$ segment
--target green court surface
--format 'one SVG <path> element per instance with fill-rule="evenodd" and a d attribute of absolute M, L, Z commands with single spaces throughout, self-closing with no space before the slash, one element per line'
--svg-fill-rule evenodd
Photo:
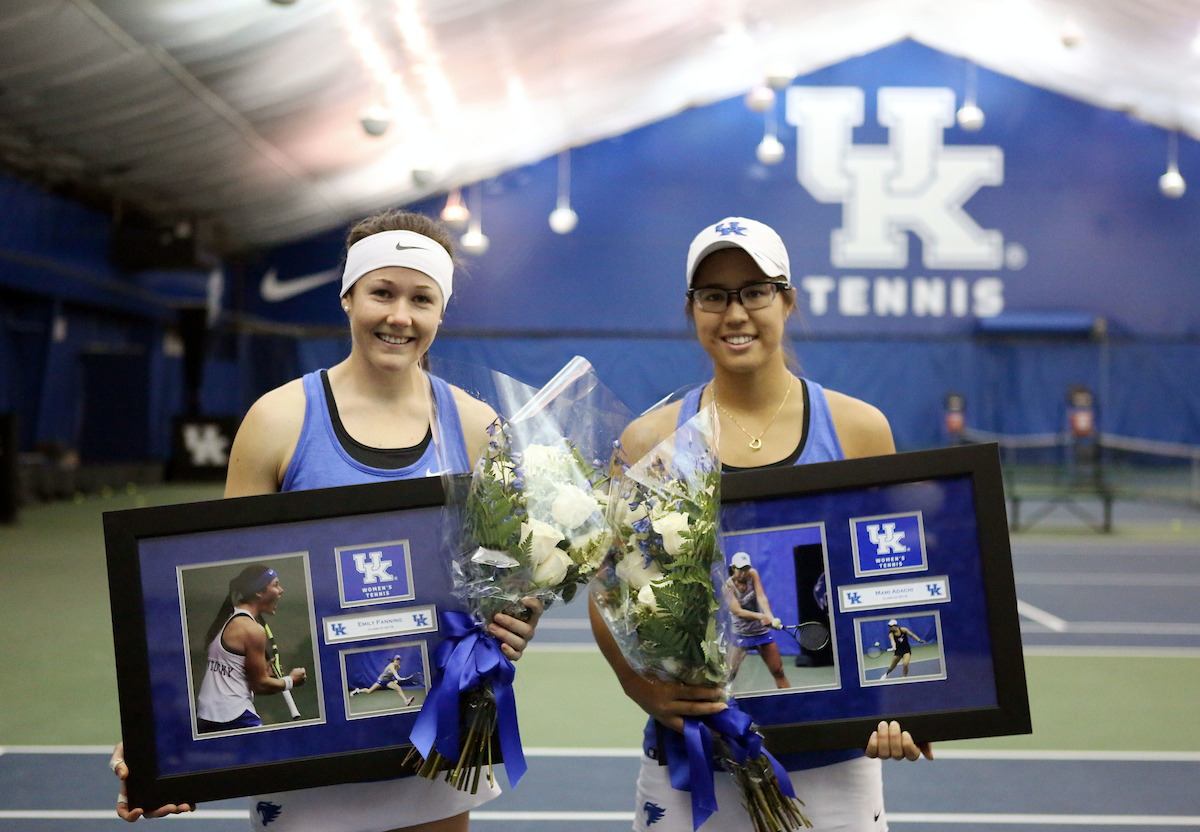
<path fill-rule="evenodd" d="M 162 486 L 101 498 L 26 507 L 17 526 L 0 527 L 0 664 L 0 698 L 5 712 L 0 724 L 0 745 L 88 745 L 112 743 L 120 736 L 101 516 L 103 510 L 220 497 L 220 488 Z M 943 747 L 962 749 L 1200 751 L 1200 714 L 1194 706 L 1196 689 L 1200 689 L 1200 660 L 1194 651 L 1180 651 L 1181 658 L 1036 654 L 1025 658 L 1035 727 L 1031 736 L 947 743 Z M 625 696 L 598 652 L 559 652 L 548 646 L 528 653 L 518 665 L 517 688 L 522 735 L 527 747 L 630 748 L 638 746 L 644 715 Z"/>

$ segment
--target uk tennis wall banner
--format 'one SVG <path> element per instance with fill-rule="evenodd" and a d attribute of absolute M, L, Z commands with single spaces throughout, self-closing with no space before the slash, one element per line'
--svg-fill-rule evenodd
<path fill-rule="evenodd" d="M 873 575 L 919 571 L 927 568 L 925 541 L 921 511 L 907 513 L 850 519 L 855 574 L 858 578 Z"/>
<path fill-rule="evenodd" d="M 683 332 L 688 322 L 679 313 L 686 247 L 698 231 L 732 215 L 760 220 L 776 230 L 786 245 L 804 326 L 815 336 L 960 335 L 1001 324 L 992 318 L 1067 313 L 1100 316 L 1126 333 L 1191 335 L 1200 325 L 1200 295 L 1193 288 L 1200 257 L 1200 216 L 1191 189 L 1181 199 L 1166 199 L 1157 188 L 1166 163 L 1167 130 L 977 66 L 972 99 L 987 118 L 959 124 L 956 115 L 966 102 L 967 62 L 909 39 L 805 74 L 779 95 L 772 113 L 785 156 L 778 164 L 757 163 L 754 150 L 763 137 L 763 115 L 749 110 L 740 96 L 680 112 L 659 122 L 572 149 L 572 186 L 580 223 L 569 235 L 555 235 L 543 219 L 558 182 L 555 157 L 500 174 L 484 182 L 490 249 L 472 261 L 472 291 L 456 297 L 448 322 L 457 333 L 578 332 L 582 320 L 589 331 L 652 335 Z M 342 321 L 334 269 L 344 254 L 344 228 L 280 247 L 261 259 L 261 280 L 246 280 L 245 310 L 271 319 Z M 1200 151 L 1194 139 L 1179 135 L 1179 166 L 1186 171 Z M 613 297 L 635 297 L 632 304 L 597 304 L 585 288 L 597 286 Z M 409 207 L 436 216 L 447 199 L 440 193 Z M 603 249 L 603 259 L 580 256 Z"/>

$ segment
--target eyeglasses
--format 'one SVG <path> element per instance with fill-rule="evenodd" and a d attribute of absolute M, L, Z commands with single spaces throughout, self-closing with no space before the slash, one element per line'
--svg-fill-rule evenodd
<path fill-rule="evenodd" d="M 702 312 L 718 313 L 726 310 L 732 298 L 736 298 L 745 310 L 754 310 L 770 306 L 779 292 L 791 288 L 789 283 L 778 281 L 752 283 L 736 290 L 713 287 L 690 289 L 687 294 Z"/>

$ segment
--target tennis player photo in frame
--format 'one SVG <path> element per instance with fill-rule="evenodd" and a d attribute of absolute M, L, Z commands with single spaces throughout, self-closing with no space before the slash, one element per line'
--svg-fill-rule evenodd
<path fill-rule="evenodd" d="M 786 692 L 835 689 L 840 686 L 835 633 L 830 619 L 824 525 L 819 523 L 735 531 L 723 535 L 723 545 L 727 555 L 729 576 L 722 588 L 730 608 L 733 643 L 731 656 L 732 691 L 737 697 L 758 696 Z"/>
<path fill-rule="evenodd" d="M 177 567 L 180 608 L 187 654 L 188 689 L 192 691 L 193 739 L 206 739 L 238 733 L 283 729 L 323 721 L 314 648 L 315 631 L 307 552 Z"/>
<path fill-rule="evenodd" d="M 457 508 L 438 477 L 106 512 L 104 522 L 122 732 L 131 773 L 126 783 L 131 808 L 195 802 L 400 775 L 412 746 L 409 737 L 424 698 L 434 653 L 446 637 L 439 623 L 439 612 L 463 609 L 453 592 L 447 547 Z M 355 654 L 373 657 L 368 679 L 347 672 L 346 661 Z M 367 590 L 356 595 L 345 591 L 352 580 Z"/>
<path fill-rule="evenodd" d="M 859 746 L 882 719 L 902 719 L 909 730 L 933 741 L 1023 733 L 1031 731 L 999 456 L 996 446 L 977 445 L 725 474 L 721 482 L 721 538 L 729 573 L 722 587 L 735 623 L 745 620 L 731 663 L 739 668 L 731 689 L 739 704 L 782 753 Z"/>
<path fill-rule="evenodd" d="M 427 644 L 423 640 L 344 650 L 340 655 L 345 694 L 345 707 L 348 720 L 409 711 L 419 711 L 424 701 L 429 687 L 430 671 Z"/>
<path fill-rule="evenodd" d="M 858 646 L 860 683 L 864 686 L 926 682 L 946 679 L 946 675 L 940 614 L 937 610 L 860 618 L 855 620 L 855 635 Z"/>

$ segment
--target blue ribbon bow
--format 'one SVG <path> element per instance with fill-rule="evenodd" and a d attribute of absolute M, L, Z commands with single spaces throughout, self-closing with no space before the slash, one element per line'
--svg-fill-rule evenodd
<path fill-rule="evenodd" d="M 527 769 L 520 739 L 513 685 L 515 666 L 501 652 L 499 642 L 468 614 L 455 611 L 441 611 L 439 615 L 442 631 L 447 635 L 432 656 L 437 673 L 410 735 L 411 741 L 426 760 L 434 748 L 446 759 L 457 762 L 459 758 L 460 695 L 489 682 L 496 704 L 500 748 L 510 784 L 515 786 Z"/>
<path fill-rule="evenodd" d="M 774 772 L 782 793 L 789 798 L 795 798 L 794 789 L 786 771 L 774 756 L 762 746 L 762 736 L 751 729 L 751 717 L 738 709 L 736 702 L 730 699 L 727 709 L 717 714 L 698 718 L 685 716 L 683 735 L 673 731 L 664 732 L 663 743 L 673 788 L 691 793 L 693 829 L 697 830 L 718 808 L 715 796 L 713 773 L 713 731 L 729 746 L 735 764 L 743 765 L 749 760 L 765 755 Z"/>

